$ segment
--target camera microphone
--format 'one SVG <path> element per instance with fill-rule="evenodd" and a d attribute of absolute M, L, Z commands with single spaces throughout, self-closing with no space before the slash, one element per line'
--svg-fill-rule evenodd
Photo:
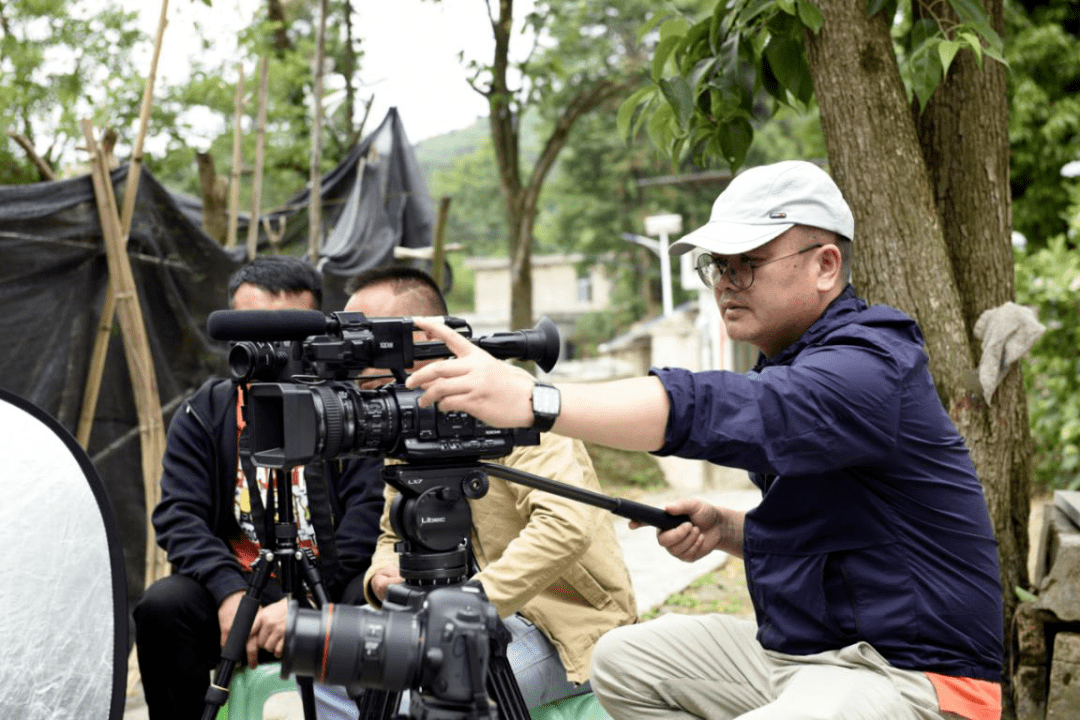
<path fill-rule="evenodd" d="M 268 342 L 302 340 L 312 335 L 318 335 L 326 332 L 328 327 L 328 317 L 321 312 L 313 310 L 282 309 L 284 310 L 221 310 L 212 312 L 207 319 L 207 330 L 210 337 L 217 340 L 242 341 L 264 341 Z"/>

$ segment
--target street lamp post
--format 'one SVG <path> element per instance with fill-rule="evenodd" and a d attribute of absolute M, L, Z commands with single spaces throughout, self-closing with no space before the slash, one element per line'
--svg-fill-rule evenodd
<path fill-rule="evenodd" d="M 659 242 L 657 250 L 661 263 L 661 276 L 663 311 L 664 316 L 670 315 L 673 310 L 671 279 L 670 256 L 668 252 L 669 235 L 680 233 L 682 229 L 682 217 L 678 214 L 662 214 L 644 217 L 646 235 L 659 237 Z"/>

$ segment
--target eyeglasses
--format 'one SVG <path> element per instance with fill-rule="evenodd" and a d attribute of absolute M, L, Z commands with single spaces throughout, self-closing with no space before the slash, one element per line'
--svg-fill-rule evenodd
<path fill-rule="evenodd" d="M 817 243 L 790 254 L 762 261 L 748 260 L 733 263 L 724 258 L 708 254 L 703 254 L 698 257 L 696 264 L 696 270 L 703 283 L 710 288 L 714 288 L 719 284 L 726 272 L 732 285 L 739 290 L 746 290 L 751 286 L 754 280 L 754 270 L 765 265 L 806 253 L 817 248 L 824 247 L 822 243 Z"/>

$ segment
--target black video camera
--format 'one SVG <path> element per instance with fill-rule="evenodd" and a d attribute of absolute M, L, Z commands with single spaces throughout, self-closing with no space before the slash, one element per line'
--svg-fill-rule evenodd
<path fill-rule="evenodd" d="M 228 358 L 233 379 L 250 383 L 246 400 L 251 438 L 251 459 L 258 466 L 287 467 L 350 456 L 390 457 L 416 462 L 505 457 L 515 446 L 538 444 L 538 433 L 530 429 L 495 429 L 462 412 L 439 413 L 434 407 L 420 408 L 417 401 L 422 392 L 404 387 L 405 371 L 418 361 L 452 356 L 443 342 L 412 340 L 416 328 L 411 317 L 369 318 L 358 312 L 337 312 L 330 315 L 305 310 L 212 312 L 208 320 L 208 332 L 214 339 L 235 341 Z M 533 360 L 547 372 L 554 366 L 559 354 L 558 328 L 545 316 L 533 329 L 472 338 L 469 326 L 461 319 L 447 317 L 443 321 L 495 357 Z M 389 369 L 397 383 L 372 390 L 361 389 L 354 381 L 370 368 Z"/>

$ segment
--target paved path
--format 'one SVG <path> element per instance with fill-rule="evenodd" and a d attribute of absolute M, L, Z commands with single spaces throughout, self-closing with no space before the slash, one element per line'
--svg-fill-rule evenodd
<path fill-rule="evenodd" d="M 686 563 L 673 557 L 656 542 L 654 529 L 646 528 L 631 531 L 625 518 L 613 517 L 616 531 L 634 585 L 639 615 L 659 606 L 669 596 L 684 589 L 694 580 L 723 566 L 728 556 L 718 551 L 693 563 Z M 667 501 L 687 495 L 702 498 L 714 504 L 746 510 L 757 504 L 760 494 L 755 490 L 682 492 L 673 488 L 662 492 L 648 493 L 635 498 L 638 502 L 662 508 Z M 264 720 L 304 720 L 298 694 L 281 694 L 271 698 L 266 705 Z M 128 697 L 124 720 L 149 720 L 141 689 Z"/>

